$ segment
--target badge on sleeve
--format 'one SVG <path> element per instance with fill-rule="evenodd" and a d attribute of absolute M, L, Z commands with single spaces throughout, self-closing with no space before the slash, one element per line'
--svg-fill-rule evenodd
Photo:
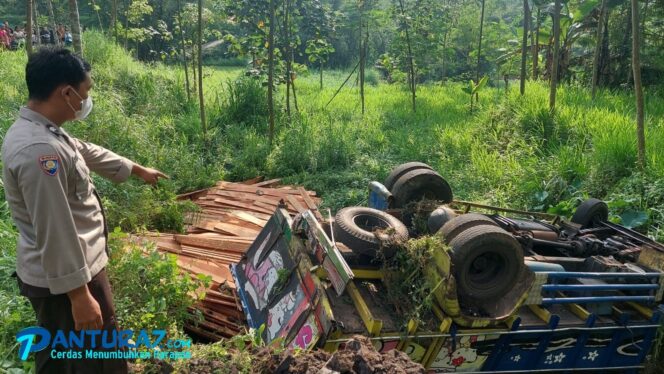
<path fill-rule="evenodd" d="M 46 155 L 39 157 L 39 162 L 40 166 L 44 173 L 50 176 L 54 176 L 57 175 L 61 163 L 58 155 Z"/>

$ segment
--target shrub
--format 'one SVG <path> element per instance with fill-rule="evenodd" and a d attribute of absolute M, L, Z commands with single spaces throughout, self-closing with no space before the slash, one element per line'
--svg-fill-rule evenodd
<path fill-rule="evenodd" d="M 134 243 L 128 245 L 123 239 L 124 235 L 117 229 L 110 238 L 111 257 L 108 272 L 112 286 L 117 317 L 119 326 L 123 329 L 141 330 L 164 329 L 175 335 L 182 328 L 189 315 L 187 310 L 198 298 L 191 296 L 203 287 L 207 287 L 209 279 L 202 277 L 195 278 L 186 273 L 182 273 L 177 264 L 176 256 L 158 252 L 153 245 L 140 244 Z"/>

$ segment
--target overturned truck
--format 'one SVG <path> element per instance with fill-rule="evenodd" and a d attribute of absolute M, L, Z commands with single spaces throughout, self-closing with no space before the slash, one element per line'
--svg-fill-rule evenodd
<path fill-rule="evenodd" d="M 610 222 L 606 203 L 592 198 L 582 203 L 569 221 L 553 215 L 506 209 L 454 200 L 449 183 L 424 163 L 406 163 L 395 168 L 383 184 L 373 181 L 369 187 L 369 207 L 350 207 L 340 210 L 331 223 L 316 211 L 307 211 L 291 219 L 287 212 L 278 208 L 241 261 L 231 269 L 249 326 L 258 330 L 266 342 L 280 342 L 291 348 L 337 350 L 353 335 L 362 334 L 371 338 L 378 351 L 402 350 L 432 373 L 455 372 L 553 372 L 558 370 L 636 372 L 642 369 L 659 328 L 664 277 L 664 246 L 635 231 Z M 403 319 L 398 300 L 388 299 L 385 280 L 393 268 L 383 266 L 403 250 L 402 242 L 427 233 L 442 244 L 431 251 L 419 274 L 429 284 L 430 319 Z M 421 201 L 438 202 L 428 213 L 424 227 L 410 208 Z"/>

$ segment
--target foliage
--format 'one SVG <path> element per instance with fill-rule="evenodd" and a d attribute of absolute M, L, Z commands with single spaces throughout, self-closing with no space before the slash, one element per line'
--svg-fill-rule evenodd
<path fill-rule="evenodd" d="M 437 285 L 430 283 L 425 274 L 426 267 L 432 263 L 434 251 L 447 251 L 440 237 L 434 236 L 428 236 L 409 240 L 403 247 L 398 249 L 394 258 L 385 261 L 382 269 L 384 276 L 383 281 L 387 293 L 387 297 L 397 310 L 397 314 L 404 325 L 413 319 L 422 325 L 427 325 L 429 321 L 433 319 L 432 309 L 433 303 L 433 291 Z"/>
<path fill-rule="evenodd" d="M 16 279 L 11 276 L 15 269 L 15 249 L 17 236 L 7 216 L 7 203 L 3 201 L 0 211 L 4 217 L 0 222 L 0 306 L 0 361 L 0 372 L 11 371 L 18 373 L 31 371 L 34 364 L 31 360 L 22 362 L 18 360 L 18 346 L 16 342 L 16 333 L 22 329 L 36 324 L 34 312 L 27 299 L 23 297 L 18 297 L 18 285 Z"/>
<path fill-rule="evenodd" d="M 115 307 L 119 325 L 126 329 L 139 330 L 166 329 L 171 333 L 175 333 L 182 328 L 186 319 L 190 317 L 187 310 L 197 299 L 203 297 L 198 292 L 209 284 L 209 277 L 194 278 L 187 273 L 182 273 L 177 264 L 176 255 L 159 253 L 153 245 L 139 244 L 128 244 L 122 240 L 125 235 L 117 229 L 110 238 L 111 257 L 108 270 L 114 293 Z"/>

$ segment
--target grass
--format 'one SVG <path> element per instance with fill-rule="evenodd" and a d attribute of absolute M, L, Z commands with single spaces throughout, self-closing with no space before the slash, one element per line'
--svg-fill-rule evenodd
<path fill-rule="evenodd" d="M 660 88 L 646 90 L 647 168 L 637 171 L 633 96 L 626 91 L 600 91 L 595 102 L 584 87 L 561 85 L 555 114 L 549 113 L 547 82 L 528 82 L 526 95 L 521 97 L 515 84 L 508 92 L 490 86 L 481 91 L 479 108 L 470 113 L 468 96 L 460 83 L 419 85 L 416 114 L 411 111 L 409 92 L 405 86 L 385 84 L 373 70 L 366 91 L 366 113 L 362 115 L 355 78 L 327 105 L 348 72 L 326 71 L 321 91 L 316 70 L 300 75 L 296 80 L 299 111 L 286 117 L 284 87 L 278 85 L 277 106 L 278 114 L 274 144 L 269 147 L 265 87 L 244 77 L 238 67 L 206 67 L 203 74 L 209 129 L 207 138 L 202 137 L 196 101 L 188 102 L 181 67 L 141 64 L 97 33 L 85 33 L 85 53 L 93 68 L 95 108 L 87 121 L 67 125 L 68 132 L 101 145 L 148 166 L 159 168 L 172 177 L 154 190 L 134 180 L 119 186 L 95 177 L 95 183 L 106 204 L 110 227 L 132 232 L 143 229 L 177 231 L 182 229 L 182 213 L 192 208 L 175 202 L 175 194 L 212 185 L 216 180 L 241 180 L 257 176 L 282 177 L 285 183 L 297 183 L 319 192 L 325 206 L 333 211 L 348 205 L 366 205 L 368 182 L 385 178 L 394 165 L 410 161 L 427 162 L 449 181 L 457 198 L 518 208 L 569 214 L 582 198 L 591 196 L 608 200 L 613 219 L 619 223 L 626 211 L 646 212 L 648 220 L 640 229 L 664 241 L 664 103 Z M 4 135 L 27 96 L 23 75 L 26 58 L 23 53 L 2 52 L 0 56 L 0 138 Z M 15 298 L 16 290 L 11 280 L 0 285 L 0 305 L 13 305 L 10 312 L 0 313 L 0 359 L 12 352 L 13 332 L 32 320 L 29 305 Z M 13 267 L 15 233 L 5 204 L 0 207 L 0 281 Z M 119 294 L 124 308 L 131 309 L 131 298 Z"/>

